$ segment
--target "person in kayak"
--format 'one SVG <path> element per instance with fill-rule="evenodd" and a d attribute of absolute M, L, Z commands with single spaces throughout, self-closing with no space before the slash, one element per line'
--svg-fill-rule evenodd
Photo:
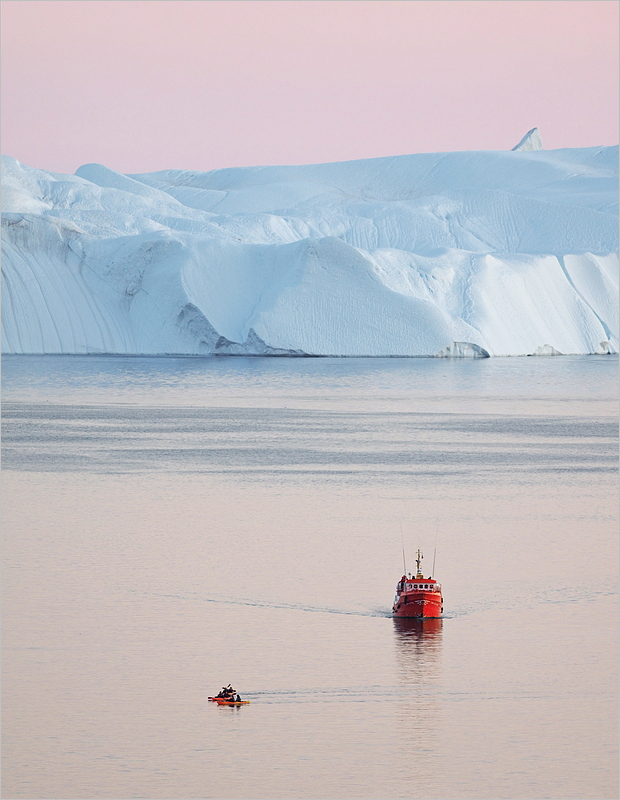
<path fill-rule="evenodd" d="M 234 699 L 235 702 L 241 702 L 241 698 L 239 694 L 238 693 Z"/>

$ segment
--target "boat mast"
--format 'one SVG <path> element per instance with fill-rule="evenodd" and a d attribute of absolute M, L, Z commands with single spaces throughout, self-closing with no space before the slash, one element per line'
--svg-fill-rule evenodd
<path fill-rule="evenodd" d="M 419 548 L 417 551 L 417 556 L 416 561 L 417 569 L 416 578 L 419 578 L 418 579 L 423 577 L 421 570 L 421 562 L 423 558 L 423 556 Z"/>

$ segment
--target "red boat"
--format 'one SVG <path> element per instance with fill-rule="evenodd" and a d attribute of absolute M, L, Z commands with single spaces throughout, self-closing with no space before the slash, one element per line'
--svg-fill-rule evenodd
<path fill-rule="evenodd" d="M 430 577 L 425 578 L 421 570 L 422 554 L 418 549 L 416 562 L 417 568 L 415 578 L 409 573 L 403 575 L 396 587 L 396 593 L 392 611 L 395 618 L 439 618 L 443 611 L 443 602 L 441 586 L 437 581 Z"/>

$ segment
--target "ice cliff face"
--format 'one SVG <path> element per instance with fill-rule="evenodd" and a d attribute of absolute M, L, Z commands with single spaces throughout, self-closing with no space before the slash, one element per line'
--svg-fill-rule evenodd
<path fill-rule="evenodd" d="M 618 352 L 617 147 L 553 151 L 463 152 L 404 156 L 329 164 L 216 170 L 208 173 L 174 170 L 126 177 L 100 165 L 84 165 L 72 177 L 33 169 L 5 156 L 3 163 L 3 351 L 11 353 L 57 353 L 401 355 L 531 354 L 546 346 L 561 353 Z"/>

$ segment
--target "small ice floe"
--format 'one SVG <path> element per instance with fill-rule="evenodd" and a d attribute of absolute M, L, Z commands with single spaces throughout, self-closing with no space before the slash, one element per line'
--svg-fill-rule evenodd
<path fill-rule="evenodd" d="M 601 341 L 595 350 L 595 354 L 600 355 L 607 355 L 616 354 L 617 351 L 612 344 L 608 341 Z"/>
<path fill-rule="evenodd" d="M 490 354 L 483 348 L 478 345 L 468 342 L 452 342 L 433 356 L 439 358 L 489 358 Z"/>
<path fill-rule="evenodd" d="M 563 355 L 562 353 L 549 344 L 545 344 L 545 345 L 537 347 L 534 352 L 527 355 L 534 356 L 554 356 Z"/>

